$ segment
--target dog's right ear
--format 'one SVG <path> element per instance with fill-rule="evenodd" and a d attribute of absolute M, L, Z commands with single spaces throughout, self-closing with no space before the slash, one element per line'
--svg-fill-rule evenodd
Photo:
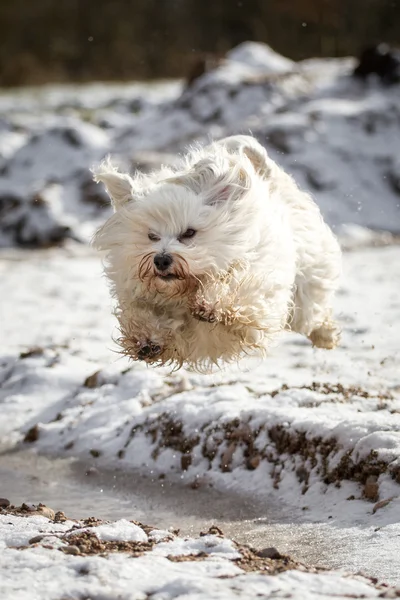
<path fill-rule="evenodd" d="M 129 175 L 120 173 L 116 167 L 111 163 L 109 159 L 105 159 L 98 167 L 92 169 L 93 177 L 97 183 L 101 182 L 104 183 L 106 190 L 111 199 L 115 211 L 124 204 L 133 199 L 133 180 Z"/>
<path fill-rule="evenodd" d="M 246 135 L 235 135 L 217 141 L 216 144 L 224 146 L 228 151 L 238 155 L 242 154 L 246 155 L 253 165 L 256 172 L 262 177 L 267 179 L 271 175 L 270 162 L 267 152 L 265 149 L 254 137 Z"/>

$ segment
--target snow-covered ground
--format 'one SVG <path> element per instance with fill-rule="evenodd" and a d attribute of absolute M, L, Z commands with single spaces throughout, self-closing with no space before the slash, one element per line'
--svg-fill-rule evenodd
<path fill-rule="evenodd" d="M 57 88 L 4 94 L 0 97 L 0 267 L 1 290 L 0 301 L 0 445 L 5 450 L 22 448 L 51 456 L 75 456 L 102 469 L 134 470 L 203 491 L 210 485 L 234 498 L 241 493 L 281 507 L 282 523 L 326 523 L 335 542 L 358 534 L 363 541 L 363 562 L 341 560 L 340 550 L 326 564 L 377 575 L 400 585 L 400 359 L 399 330 L 400 248 L 388 232 L 400 233 L 400 99 L 398 87 L 382 88 L 372 82 L 366 88 L 349 78 L 353 60 L 313 60 L 294 65 L 260 46 L 244 46 L 233 51 L 224 65 L 203 77 L 182 93 L 181 82 L 152 86 L 86 86 L 78 90 Z M 252 359 L 209 375 L 146 368 L 118 356 L 112 337 L 115 325 L 100 260 L 86 245 L 69 240 L 62 249 L 28 250 L 12 246 L 46 246 L 70 236 L 85 242 L 109 211 L 104 194 L 91 183 L 88 168 L 110 150 L 130 167 L 174 160 L 174 154 L 193 140 L 250 130 L 264 143 L 272 155 L 315 195 L 328 221 L 339 231 L 343 242 L 345 275 L 335 308 L 343 329 L 342 345 L 332 352 L 313 350 L 306 340 L 288 333 L 266 361 Z M 5 598 L 31 599 L 22 582 L 20 591 L 12 583 L 42 565 L 35 578 L 37 598 L 83 597 L 120 598 L 233 598 L 237 592 L 247 599 L 259 594 L 303 598 L 380 596 L 383 592 L 371 584 L 336 574 L 286 572 L 273 578 L 241 572 L 230 556 L 175 564 L 153 548 L 136 559 L 135 576 L 125 555 L 80 557 L 41 546 L 3 552 L 0 566 Z M 41 528 L 64 528 L 34 517 L 1 515 L 0 539 L 8 546 L 26 545 L 25 527 L 33 538 Z M 53 583 L 55 577 L 63 578 L 64 597 Z M 199 542 L 189 541 L 190 548 L 205 549 Z M 94 575 L 77 576 L 82 567 Z M 364 227 L 385 230 L 377 235 Z M 138 589 L 131 590 L 136 575 Z M 155 588 L 154 572 L 160 575 Z"/>
<path fill-rule="evenodd" d="M 257 598 L 298 598 L 313 600 L 356 598 L 393 598 L 394 589 L 380 585 L 361 576 L 351 577 L 345 574 L 308 568 L 281 555 L 273 548 L 265 549 L 264 556 L 247 547 L 241 546 L 220 535 L 217 528 L 205 533 L 199 538 L 182 538 L 169 531 L 163 531 L 124 520 L 111 523 L 98 522 L 94 519 L 76 522 L 67 520 L 61 512 L 50 520 L 41 514 L 47 508 L 24 505 L 20 510 L 0 511 L 0 548 L 2 554 L 0 588 L 1 598 L 13 600 L 52 600 L 80 598 L 135 600 L 155 599 L 218 600 L 242 597 L 251 600 Z"/>
<path fill-rule="evenodd" d="M 0 400 L 1 404 L 0 437 L 4 447 L 23 448 L 53 456 L 77 457 L 99 468 L 133 470 L 202 490 L 210 485 L 232 496 L 250 494 L 264 503 L 267 514 L 270 504 L 281 504 L 281 514 L 273 517 L 286 523 L 328 523 L 332 544 L 360 533 L 363 560 L 349 563 L 339 549 L 325 563 L 376 574 L 391 582 L 399 582 L 399 555 L 400 359 L 397 324 L 400 315 L 399 284 L 400 247 L 367 248 L 345 253 L 345 278 L 335 307 L 343 328 L 343 344 L 333 352 L 315 351 L 299 336 L 286 334 L 267 360 L 244 362 L 209 375 L 146 368 L 140 364 L 130 365 L 116 354 L 111 338 L 115 326 L 99 258 L 83 247 L 72 243 L 65 248 L 44 251 L 4 250 L 0 261 L 2 286 L 1 310 L 3 326 Z M 376 547 L 380 547 L 381 563 L 376 559 Z"/>

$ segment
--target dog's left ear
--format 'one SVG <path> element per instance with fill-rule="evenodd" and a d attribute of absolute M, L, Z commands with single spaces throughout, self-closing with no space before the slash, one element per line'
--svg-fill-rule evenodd
<path fill-rule="evenodd" d="M 100 182 L 104 183 L 107 192 L 111 199 L 114 209 L 116 210 L 133 198 L 133 180 L 129 175 L 120 173 L 116 167 L 112 165 L 109 160 L 105 160 L 96 168 L 92 170 L 94 180 L 99 183 Z"/>
<path fill-rule="evenodd" d="M 249 159 L 257 173 L 262 177 L 266 179 L 270 176 L 271 172 L 270 165 L 270 160 L 265 149 L 254 137 L 246 135 L 235 135 L 217 141 L 216 144 L 225 147 L 230 152 L 234 154 L 244 155 Z"/>
<path fill-rule="evenodd" d="M 203 192 L 206 204 L 213 206 L 229 201 L 232 202 L 236 202 L 241 199 L 250 188 L 251 186 L 251 180 L 249 175 L 244 168 L 237 165 L 231 171 L 216 178 L 209 187 L 205 186 Z"/>
<path fill-rule="evenodd" d="M 231 164 L 229 169 L 219 169 L 212 160 L 204 159 L 195 164 L 187 174 L 181 175 L 168 180 L 171 183 L 186 186 L 197 194 L 202 195 L 206 204 L 211 205 L 216 205 L 228 201 L 236 201 L 242 197 L 250 188 L 251 184 L 251 179 L 249 173 L 238 162 Z"/>

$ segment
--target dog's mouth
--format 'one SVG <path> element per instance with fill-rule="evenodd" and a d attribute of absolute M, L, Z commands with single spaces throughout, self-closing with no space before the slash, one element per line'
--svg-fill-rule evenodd
<path fill-rule="evenodd" d="M 157 272 L 157 277 L 165 281 L 169 281 L 178 279 L 178 276 L 173 273 L 168 273 L 164 274 L 159 272 Z"/>

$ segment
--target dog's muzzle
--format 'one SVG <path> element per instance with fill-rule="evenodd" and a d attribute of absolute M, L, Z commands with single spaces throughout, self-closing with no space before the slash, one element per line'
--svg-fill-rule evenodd
<path fill-rule="evenodd" d="M 172 264 L 173 262 L 173 258 L 170 254 L 166 253 L 161 253 L 155 255 L 153 260 L 155 265 L 158 270 L 162 272 L 167 270 Z"/>
<path fill-rule="evenodd" d="M 165 253 L 160 253 L 155 255 L 153 261 L 155 266 L 157 270 L 157 276 L 165 280 L 177 279 L 175 273 L 168 272 L 168 268 L 169 269 L 173 263 L 173 258 L 171 254 Z"/>

